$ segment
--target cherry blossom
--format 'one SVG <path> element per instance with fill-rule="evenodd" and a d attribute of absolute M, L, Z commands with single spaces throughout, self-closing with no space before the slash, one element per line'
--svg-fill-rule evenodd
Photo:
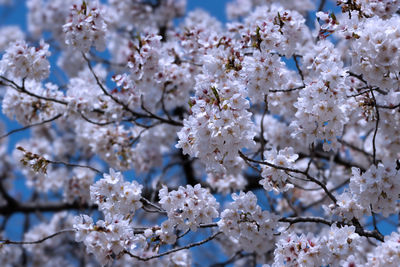
<path fill-rule="evenodd" d="M 186 10 L 187 0 L 53 0 L 27 0 L 26 25 L 1 25 L 0 30 L 0 226 L 0 262 L 5 266 L 210 266 L 397 266 L 399 261 L 400 161 L 400 51 L 399 0 L 350 0 L 328 1 L 226 0 L 226 23 L 203 9 Z M 21 6 L 9 5 L 1 14 L 12 13 Z M 13 2 L 0 0 L 0 6 Z"/>

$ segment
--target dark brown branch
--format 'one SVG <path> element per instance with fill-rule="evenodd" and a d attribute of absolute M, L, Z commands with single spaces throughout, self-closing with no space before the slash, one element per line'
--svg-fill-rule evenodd
<path fill-rule="evenodd" d="M 23 213 L 46 212 L 55 212 L 67 210 L 76 210 L 91 209 L 95 209 L 98 207 L 95 205 L 90 205 L 86 203 L 77 203 L 79 202 L 71 203 L 53 203 L 23 203 L 13 206 L 8 205 L 0 206 L 0 215 L 7 215 L 16 213 L 20 212 Z"/>
<path fill-rule="evenodd" d="M 377 164 L 376 157 L 376 137 L 378 129 L 380 118 L 379 110 L 377 106 L 376 105 L 376 99 L 373 90 L 371 90 L 371 93 L 373 100 L 376 112 L 376 123 L 374 132 L 372 141 L 373 149 L 373 162 L 375 166 Z"/>
<path fill-rule="evenodd" d="M 318 8 L 318 11 L 323 11 L 324 7 L 326 3 L 326 0 L 321 0 Z"/>
<path fill-rule="evenodd" d="M 149 211 L 152 212 L 157 212 L 163 214 L 167 214 L 167 213 L 164 209 L 148 200 L 145 198 L 143 197 L 140 199 L 142 203 L 152 207 L 156 209 L 155 211 Z M 143 207 L 145 210 L 144 206 Z"/>
<path fill-rule="evenodd" d="M 293 224 L 304 222 L 310 222 L 326 224 L 326 225 L 331 226 L 334 222 L 326 220 L 322 218 L 316 217 L 286 217 L 288 218 L 283 218 L 279 219 L 280 222 L 284 222 L 289 223 L 292 225 Z"/>
<path fill-rule="evenodd" d="M 303 86 L 305 86 L 304 81 L 304 76 L 302 71 L 300 67 L 297 59 L 297 55 L 293 55 L 293 58 L 295 62 L 296 67 L 301 78 Z"/>
<path fill-rule="evenodd" d="M 148 257 L 142 257 L 135 255 L 130 252 L 125 250 L 124 253 L 136 259 L 143 261 L 148 261 L 152 259 L 161 257 L 169 254 L 174 253 L 181 250 L 189 249 L 193 247 L 199 246 L 212 240 L 220 234 L 223 232 L 217 232 L 215 233 L 209 237 L 201 241 L 189 244 L 189 245 L 183 247 L 179 247 L 174 249 L 172 249 L 163 253 L 162 253 Z"/>
<path fill-rule="evenodd" d="M 22 131 L 33 127 L 42 125 L 56 120 L 62 116 L 62 114 L 59 114 L 54 117 L 47 120 L 45 120 L 41 122 L 35 123 L 25 126 L 24 127 L 12 130 L 9 132 L 1 136 L 0 135 L 0 140 L 14 133 Z"/>
<path fill-rule="evenodd" d="M 93 167 L 86 165 L 77 164 L 65 162 L 59 161 L 54 161 L 45 159 L 51 164 L 55 164 L 64 165 L 70 167 L 75 167 L 86 168 L 91 170 L 95 172 L 100 174 L 103 173 L 103 172 Z"/>
<path fill-rule="evenodd" d="M 148 113 L 151 118 L 154 118 L 162 122 L 177 126 L 183 126 L 183 124 L 184 123 L 169 119 L 167 119 L 163 118 L 153 113 L 144 106 L 143 96 L 141 99 L 141 108 L 147 113 Z"/>
<path fill-rule="evenodd" d="M 303 86 L 300 86 L 288 89 L 276 89 L 270 90 L 268 91 L 274 93 L 281 92 L 290 92 L 300 90 L 305 88 L 305 85 L 301 85 Z"/>
<path fill-rule="evenodd" d="M 322 182 L 308 174 L 307 172 L 296 169 L 289 168 L 280 166 L 264 161 L 259 161 L 251 159 L 246 156 L 240 151 L 239 150 L 239 154 L 244 160 L 263 165 L 266 165 L 273 168 L 283 170 L 289 172 L 297 173 L 305 175 L 309 180 L 315 183 L 320 186 L 334 203 L 338 202 L 331 192 L 327 189 L 326 185 L 322 183 Z"/>
<path fill-rule="evenodd" d="M 39 244 L 49 239 L 64 233 L 68 233 L 75 232 L 75 230 L 71 229 L 65 229 L 50 235 L 38 240 L 34 241 L 12 241 L 7 239 L 3 240 L 0 240 L 2 243 L 1 245 L 11 244 L 18 245 L 24 245 Z"/>
<path fill-rule="evenodd" d="M 349 148 L 361 153 L 368 157 L 373 157 L 373 155 L 362 149 L 357 147 L 358 146 L 356 146 L 341 139 L 338 139 L 338 142 L 345 146 L 349 147 Z"/>
<path fill-rule="evenodd" d="M 264 97 L 264 102 L 265 106 L 263 114 L 261 119 L 260 128 L 260 138 L 261 154 L 261 158 L 264 162 L 264 153 L 266 140 L 264 138 L 264 121 L 265 117 L 268 112 L 268 97 L 266 94 Z"/>
<path fill-rule="evenodd" d="M 97 84 L 104 94 L 111 98 L 114 102 L 122 106 L 126 111 L 130 112 L 133 116 L 138 117 L 149 117 L 144 114 L 141 114 L 136 112 L 129 108 L 129 106 L 115 97 L 110 93 L 107 90 L 103 85 L 96 73 L 95 73 L 93 68 L 91 64 L 89 59 L 86 57 L 84 53 L 82 53 L 83 58 L 86 60 L 88 67 L 90 71 L 95 79 Z"/>

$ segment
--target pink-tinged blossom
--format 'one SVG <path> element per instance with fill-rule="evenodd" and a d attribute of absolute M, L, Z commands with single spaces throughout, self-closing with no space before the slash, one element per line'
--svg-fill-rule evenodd
<path fill-rule="evenodd" d="M 5 75 L 10 75 L 10 78 L 20 78 L 33 79 L 37 81 L 40 81 L 48 77 L 50 70 L 50 65 L 47 59 L 50 55 L 49 49 L 49 45 L 43 41 L 41 41 L 39 47 L 31 47 L 23 40 L 19 40 L 14 43 L 11 43 L 7 49 L 0 62 L 0 74 Z"/>
<path fill-rule="evenodd" d="M 66 22 L 63 26 L 63 30 L 65 34 L 65 43 L 69 46 L 71 46 L 83 52 L 88 52 L 91 46 L 95 46 L 97 50 L 102 51 L 106 48 L 105 40 L 107 29 L 107 23 L 104 16 L 102 8 L 98 1 L 94 0 L 89 2 L 83 1 L 80 3 L 72 5 L 71 10 Z"/>
<path fill-rule="evenodd" d="M 257 197 L 251 192 L 245 193 L 240 191 L 240 194 L 232 194 L 233 202 L 229 203 L 228 207 L 221 213 L 221 219 L 218 223 L 218 227 L 226 236 L 231 237 L 238 243 L 239 247 L 245 251 L 250 253 L 254 252 L 261 255 L 262 254 L 273 248 L 274 239 L 274 232 L 276 232 L 280 226 L 277 216 L 267 211 L 263 211 L 260 206 L 257 205 Z"/>
<path fill-rule="evenodd" d="M 373 212 L 381 213 L 385 217 L 398 212 L 397 206 L 399 201 L 400 179 L 400 174 L 396 167 L 396 163 L 389 160 L 384 160 L 383 162 L 378 164 L 377 166 L 373 165 L 364 173 L 360 175 L 360 170 L 356 168 L 352 168 L 352 175 L 350 179 L 350 189 L 358 204 L 365 208 L 371 207 Z"/>
<path fill-rule="evenodd" d="M 112 217 L 119 214 L 128 215 L 129 213 L 129 217 L 133 217 L 136 211 L 142 207 L 141 196 L 143 186 L 138 184 L 136 181 L 129 182 L 125 182 L 120 172 L 116 172 L 112 169 L 110 169 L 110 174 L 104 174 L 103 178 L 90 187 L 90 194 L 92 202 L 99 206 L 99 208 L 103 213 Z"/>
<path fill-rule="evenodd" d="M 200 184 L 198 184 L 193 187 L 189 185 L 185 187 L 178 187 L 180 189 L 169 192 L 165 186 L 160 190 L 159 194 L 161 207 L 167 212 L 168 220 L 163 222 L 160 230 L 156 232 L 164 242 L 171 244 L 175 242 L 176 238 L 174 231 L 175 227 L 178 230 L 185 231 L 189 229 L 195 232 L 201 224 L 211 223 L 213 219 L 218 217 L 219 213 L 218 210 L 219 204 L 209 190 L 202 188 Z"/>
<path fill-rule="evenodd" d="M 268 191 L 283 192 L 293 188 L 293 185 L 290 181 L 289 176 L 285 170 L 281 170 L 267 165 L 263 165 L 261 175 L 263 178 L 260 182 L 264 189 Z M 292 168 L 294 164 L 293 164 L 298 157 L 294 152 L 293 148 L 289 147 L 281 150 L 278 153 L 275 148 L 264 152 L 265 161 L 276 166 L 284 168 Z"/>

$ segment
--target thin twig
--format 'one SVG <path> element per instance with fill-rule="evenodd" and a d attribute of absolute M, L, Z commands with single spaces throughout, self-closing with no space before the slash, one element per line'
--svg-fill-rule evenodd
<path fill-rule="evenodd" d="M 144 106 L 143 96 L 142 98 L 141 96 L 141 107 L 144 111 L 150 115 L 150 117 L 151 117 L 166 123 L 177 126 L 183 126 L 183 124 L 184 123 L 173 120 L 163 118 L 153 113 Z"/>
<path fill-rule="evenodd" d="M 107 90 L 103 85 L 99 78 L 95 72 L 89 60 L 83 52 L 82 55 L 85 60 L 86 60 L 88 67 L 90 71 L 95 79 L 97 84 L 104 94 L 111 98 L 114 102 L 122 106 L 126 111 L 130 112 L 133 116 L 142 117 L 149 117 L 144 114 L 141 114 L 136 112 L 129 108 L 129 106 L 115 97 L 110 93 Z"/>
<path fill-rule="evenodd" d="M 62 116 L 62 114 L 59 114 L 54 117 L 47 120 L 45 120 L 41 122 L 35 123 L 25 126 L 24 127 L 12 130 L 9 132 L 1 136 L 0 135 L 0 140 L 14 133 L 22 131 L 33 127 L 42 125 L 52 121 L 56 120 Z"/>
<path fill-rule="evenodd" d="M 304 222 L 310 222 L 326 224 L 326 225 L 330 226 L 334 223 L 333 221 L 329 221 L 325 219 L 318 217 L 297 217 L 293 218 L 287 217 L 288 218 L 283 218 L 279 219 L 280 222 L 284 222 L 289 223 L 292 225 L 293 224 Z"/>
<path fill-rule="evenodd" d="M 162 253 L 148 257 L 142 257 L 135 255 L 125 249 L 124 253 L 127 254 L 132 257 L 142 261 L 148 261 L 152 259 L 161 257 L 169 254 L 174 253 L 181 250 L 189 249 L 193 247 L 199 246 L 212 240 L 220 234 L 223 232 L 217 232 L 215 233 L 209 237 L 201 241 L 193 243 L 183 247 L 177 247 L 179 248 L 172 249 L 163 253 Z"/>
<path fill-rule="evenodd" d="M 143 197 L 140 200 L 144 203 L 156 209 L 157 211 L 158 212 L 163 214 L 167 214 L 166 210 L 165 210 L 159 206 L 155 204 Z"/>
<path fill-rule="evenodd" d="M 274 93 L 283 92 L 290 92 L 303 89 L 305 88 L 305 85 L 301 85 L 303 86 L 300 86 L 288 89 L 274 89 L 268 91 Z"/>
<path fill-rule="evenodd" d="M 52 164 L 57 164 L 64 165 L 70 167 L 75 167 L 86 168 L 91 170 L 100 174 L 103 173 L 103 172 L 93 167 L 86 165 L 77 164 L 65 162 L 60 161 L 56 161 L 48 160 L 46 158 L 46 161 Z"/>
<path fill-rule="evenodd" d="M 43 242 L 49 239 L 64 233 L 68 233 L 75 232 L 75 230 L 71 229 L 65 229 L 50 235 L 38 240 L 34 241 L 12 241 L 7 239 L 3 240 L 0 240 L 1 243 L 2 241 L 2 245 L 9 244 L 21 245 L 38 244 Z"/>
<path fill-rule="evenodd" d="M 293 55 L 293 58 L 295 62 L 296 67 L 301 78 L 303 86 L 305 86 L 304 80 L 304 76 L 302 71 L 299 65 L 299 63 L 297 59 L 297 55 Z"/>
<path fill-rule="evenodd" d="M 268 111 L 268 96 L 266 95 L 265 94 L 264 99 L 265 106 L 264 111 L 261 119 L 260 128 L 260 138 L 261 154 L 261 158 L 264 162 L 264 153 L 266 140 L 264 138 L 264 119 Z"/>
<path fill-rule="evenodd" d="M 373 90 L 371 90 L 372 97 L 373 99 L 376 112 L 376 123 L 374 132 L 372 141 L 373 149 L 373 162 L 375 166 L 377 164 L 376 157 L 376 137 L 378 129 L 380 118 L 379 110 L 377 106 L 376 105 L 376 100 L 375 96 L 373 92 Z"/>
<path fill-rule="evenodd" d="M 319 185 L 325 192 L 334 203 L 338 202 L 337 201 L 336 199 L 323 183 L 317 179 L 313 177 L 304 171 L 299 170 L 297 169 L 293 169 L 276 165 L 265 161 L 259 161 L 251 159 L 246 156 L 240 151 L 239 150 L 239 155 L 246 161 L 251 161 L 249 162 L 257 163 L 262 165 L 266 165 L 273 168 L 283 170 L 285 171 L 297 173 L 305 175 L 309 180 Z"/>

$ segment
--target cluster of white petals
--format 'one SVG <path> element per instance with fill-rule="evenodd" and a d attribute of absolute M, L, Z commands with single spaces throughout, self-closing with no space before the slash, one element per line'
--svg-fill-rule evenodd
<path fill-rule="evenodd" d="M 161 229 L 156 232 L 165 243 L 174 243 L 176 239 L 175 229 L 185 231 L 189 229 L 195 232 L 201 224 L 211 223 L 213 219 L 218 217 L 219 204 L 209 190 L 202 188 L 200 184 L 198 184 L 193 187 L 189 185 L 185 187 L 178 187 L 180 189 L 168 192 L 168 188 L 164 186 L 159 193 L 161 207 L 167 212 L 168 220 L 163 222 L 161 225 Z"/>
<path fill-rule="evenodd" d="M 0 29 L 0 51 L 2 51 L 6 50 L 9 46 L 11 44 L 25 39 L 25 35 L 23 31 L 17 26 L 11 25 L 13 26 L 5 26 Z"/>
<path fill-rule="evenodd" d="M 387 20 L 384 20 L 378 17 L 373 17 L 364 21 L 357 32 L 357 37 L 352 43 L 352 69 L 354 72 L 362 74 L 368 84 L 381 87 L 381 89 L 399 87 L 398 77 L 398 73 L 400 69 L 399 60 L 399 49 L 398 45 L 400 41 L 400 19 L 398 16 L 394 16 Z"/>
<path fill-rule="evenodd" d="M 345 266 L 340 263 L 353 256 L 359 256 L 361 252 L 361 245 L 364 240 L 355 231 L 355 226 L 347 226 L 339 227 L 334 224 L 329 230 L 322 233 L 320 237 L 315 236 L 311 234 L 303 234 L 299 235 L 291 231 L 282 235 L 277 242 L 277 247 L 274 252 L 275 259 L 273 266 L 305 266 Z"/>
<path fill-rule="evenodd" d="M 75 238 L 77 242 L 82 242 L 85 244 L 87 252 L 94 254 L 97 260 L 104 266 L 112 261 L 114 257 L 120 254 L 125 249 L 131 250 L 137 247 L 137 243 L 145 242 L 144 236 L 134 234 L 133 229 L 130 224 L 130 220 L 125 218 L 122 216 L 117 216 L 113 217 L 107 216 L 105 220 L 98 220 L 95 225 L 92 218 L 86 215 L 82 215 L 75 217 L 73 227 L 76 231 Z"/>
<path fill-rule="evenodd" d="M 68 242 L 73 242 L 73 238 L 71 235 L 66 239 L 59 236 L 51 239 L 48 239 L 44 242 L 39 244 L 33 245 L 25 245 L 23 249 L 35 256 L 35 264 L 42 266 L 50 266 L 56 264 L 67 264 L 67 261 L 64 259 L 63 254 L 68 252 L 69 248 Z M 73 222 L 73 216 L 65 212 L 61 212 L 53 215 L 49 222 L 43 222 L 37 225 L 24 234 L 24 242 L 34 242 L 41 239 L 63 230 L 67 229 L 71 229 Z M 53 252 L 52 248 L 56 247 L 58 252 Z"/>
<path fill-rule="evenodd" d="M 315 7 L 313 1 L 309 0 L 299 0 L 295 1 L 287 0 L 276 1 L 272 0 L 234 0 L 227 3 L 226 12 L 229 18 L 237 18 L 245 16 L 249 14 L 256 6 L 260 6 L 270 4 L 274 2 L 279 2 L 284 8 L 297 11 L 303 14 L 304 13 L 311 10 Z"/>
<path fill-rule="evenodd" d="M 67 19 L 67 23 L 63 25 L 63 30 L 65 34 L 65 43 L 83 52 L 88 52 L 91 46 L 94 45 L 96 49 L 102 51 L 106 48 L 105 40 L 107 29 L 107 23 L 102 13 L 102 9 L 98 1 L 94 0 L 90 0 L 88 1 L 82 1 L 81 3 L 73 5 L 69 16 Z"/>
<path fill-rule="evenodd" d="M 11 119 L 14 119 L 23 125 L 28 125 L 34 123 L 41 122 L 53 118 L 59 114 L 62 114 L 66 108 L 58 103 L 37 98 L 28 94 L 20 92 L 12 88 L 7 88 L 2 103 L 2 112 Z M 28 80 L 24 83 L 26 91 L 44 98 L 53 98 L 57 99 L 62 97 L 62 93 L 55 84 L 50 83 L 42 84 L 34 80 Z"/>
<path fill-rule="evenodd" d="M 305 19 L 300 13 L 282 8 L 282 6 L 278 4 L 273 4 L 270 6 L 262 6 L 255 9 L 244 21 L 245 25 L 250 29 L 249 38 L 250 45 L 258 47 L 262 50 L 273 51 L 286 56 L 288 59 L 296 52 L 297 44 L 302 42 L 306 35 L 308 35 L 307 29 L 305 26 Z"/>
<path fill-rule="evenodd" d="M 376 166 L 372 165 L 366 172 L 361 174 L 359 169 L 355 168 L 352 169 L 352 175 L 350 179 L 350 189 L 356 200 L 363 208 L 371 207 L 373 212 L 381 213 L 385 217 L 398 212 L 398 207 L 400 184 L 400 173 L 397 169 L 396 163 L 389 160 L 386 160 Z"/>
<path fill-rule="evenodd" d="M 5 74 L 11 75 L 12 78 L 22 78 L 33 79 L 39 81 L 47 78 L 50 72 L 50 65 L 47 59 L 50 55 L 49 49 L 49 45 L 41 40 L 39 48 L 29 46 L 24 40 L 19 40 L 14 43 L 11 43 L 9 47 L 6 50 L 0 62 L 0 74 L 4 75 Z"/>
<path fill-rule="evenodd" d="M 209 173 L 208 172 L 206 181 L 212 188 L 225 195 L 226 195 L 233 191 L 238 191 L 244 189 L 244 188 L 247 184 L 247 180 L 243 176 L 242 174 L 235 175 L 231 174 Z"/>
<path fill-rule="evenodd" d="M 278 55 L 269 53 L 266 49 L 261 51 L 257 50 L 253 52 L 252 56 L 245 57 L 243 64 L 243 73 L 247 86 L 249 97 L 253 103 L 264 102 L 264 96 L 271 90 L 280 89 L 282 84 L 285 84 L 286 80 L 283 69 L 285 68 L 285 65 Z"/>
<path fill-rule="evenodd" d="M 257 205 L 257 197 L 251 192 L 245 193 L 240 191 L 240 194 L 232 194 L 233 202 L 229 203 L 229 205 L 221 214 L 221 219 L 218 223 L 218 227 L 226 236 L 230 237 L 236 241 L 241 249 L 247 252 L 254 252 L 261 255 L 273 248 L 274 240 L 274 233 L 278 231 L 279 226 L 278 217 L 275 215 L 267 211 L 263 211 L 259 205 Z"/>
<path fill-rule="evenodd" d="M 280 169 L 266 165 L 263 165 L 261 175 L 264 179 L 260 180 L 260 184 L 263 185 L 263 188 L 268 191 L 274 190 L 276 192 L 283 192 L 288 190 L 294 186 L 290 182 L 288 174 L 286 173 L 284 169 Z M 282 168 L 292 168 L 295 161 L 298 157 L 294 152 L 293 148 L 289 147 L 283 149 L 278 152 L 274 148 L 268 151 L 264 151 L 264 155 L 266 162 Z"/>
<path fill-rule="evenodd" d="M 84 243 L 88 252 L 94 254 L 100 263 L 104 265 L 111 261 L 114 256 L 118 255 L 125 249 L 129 251 L 133 250 L 140 244 L 145 245 L 146 239 L 142 234 L 135 234 L 132 222 L 135 212 L 142 207 L 141 198 L 142 186 L 135 181 L 129 182 L 125 182 L 121 173 L 110 169 L 110 174 L 104 174 L 103 178 L 90 187 L 90 196 L 93 203 L 97 204 L 99 208 L 104 214 L 104 220 L 98 220 L 94 225 L 93 218 L 86 215 L 75 216 L 75 221 L 73 226 L 76 231 L 76 241 Z"/>
<path fill-rule="evenodd" d="M 400 236 L 399 232 L 392 232 L 391 234 L 385 237 L 385 242 L 381 243 L 368 255 L 368 260 L 366 266 L 371 267 L 373 266 L 380 267 L 386 266 L 391 267 L 397 266 L 400 260 Z"/>
<path fill-rule="evenodd" d="M 104 177 L 90 187 L 90 193 L 92 201 L 99 206 L 99 208 L 103 213 L 112 217 L 119 214 L 134 216 L 136 210 L 140 209 L 142 207 L 141 198 L 141 194 L 143 186 L 138 184 L 136 181 L 129 182 L 125 182 L 121 173 L 110 169 L 110 174 L 104 174 Z"/>
<path fill-rule="evenodd" d="M 177 147 L 182 149 L 184 153 L 194 157 L 198 157 L 206 166 L 207 172 L 220 173 L 237 173 L 241 169 L 238 163 L 238 150 L 245 148 L 254 148 L 254 124 L 251 120 L 251 113 L 247 110 L 250 106 L 243 84 L 230 79 L 232 71 L 224 70 L 223 60 L 222 56 L 225 51 L 214 51 L 223 54 L 217 58 L 209 56 L 204 57 L 203 74 L 196 75 L 196 93 L 195 97 L 191 99 L 191 114 L 188 118 L 184 120 L 184 126 L 178 133 L 179 140 Z M 226 63 L 226 68 L 235 67 L 236 62 Z"/>

